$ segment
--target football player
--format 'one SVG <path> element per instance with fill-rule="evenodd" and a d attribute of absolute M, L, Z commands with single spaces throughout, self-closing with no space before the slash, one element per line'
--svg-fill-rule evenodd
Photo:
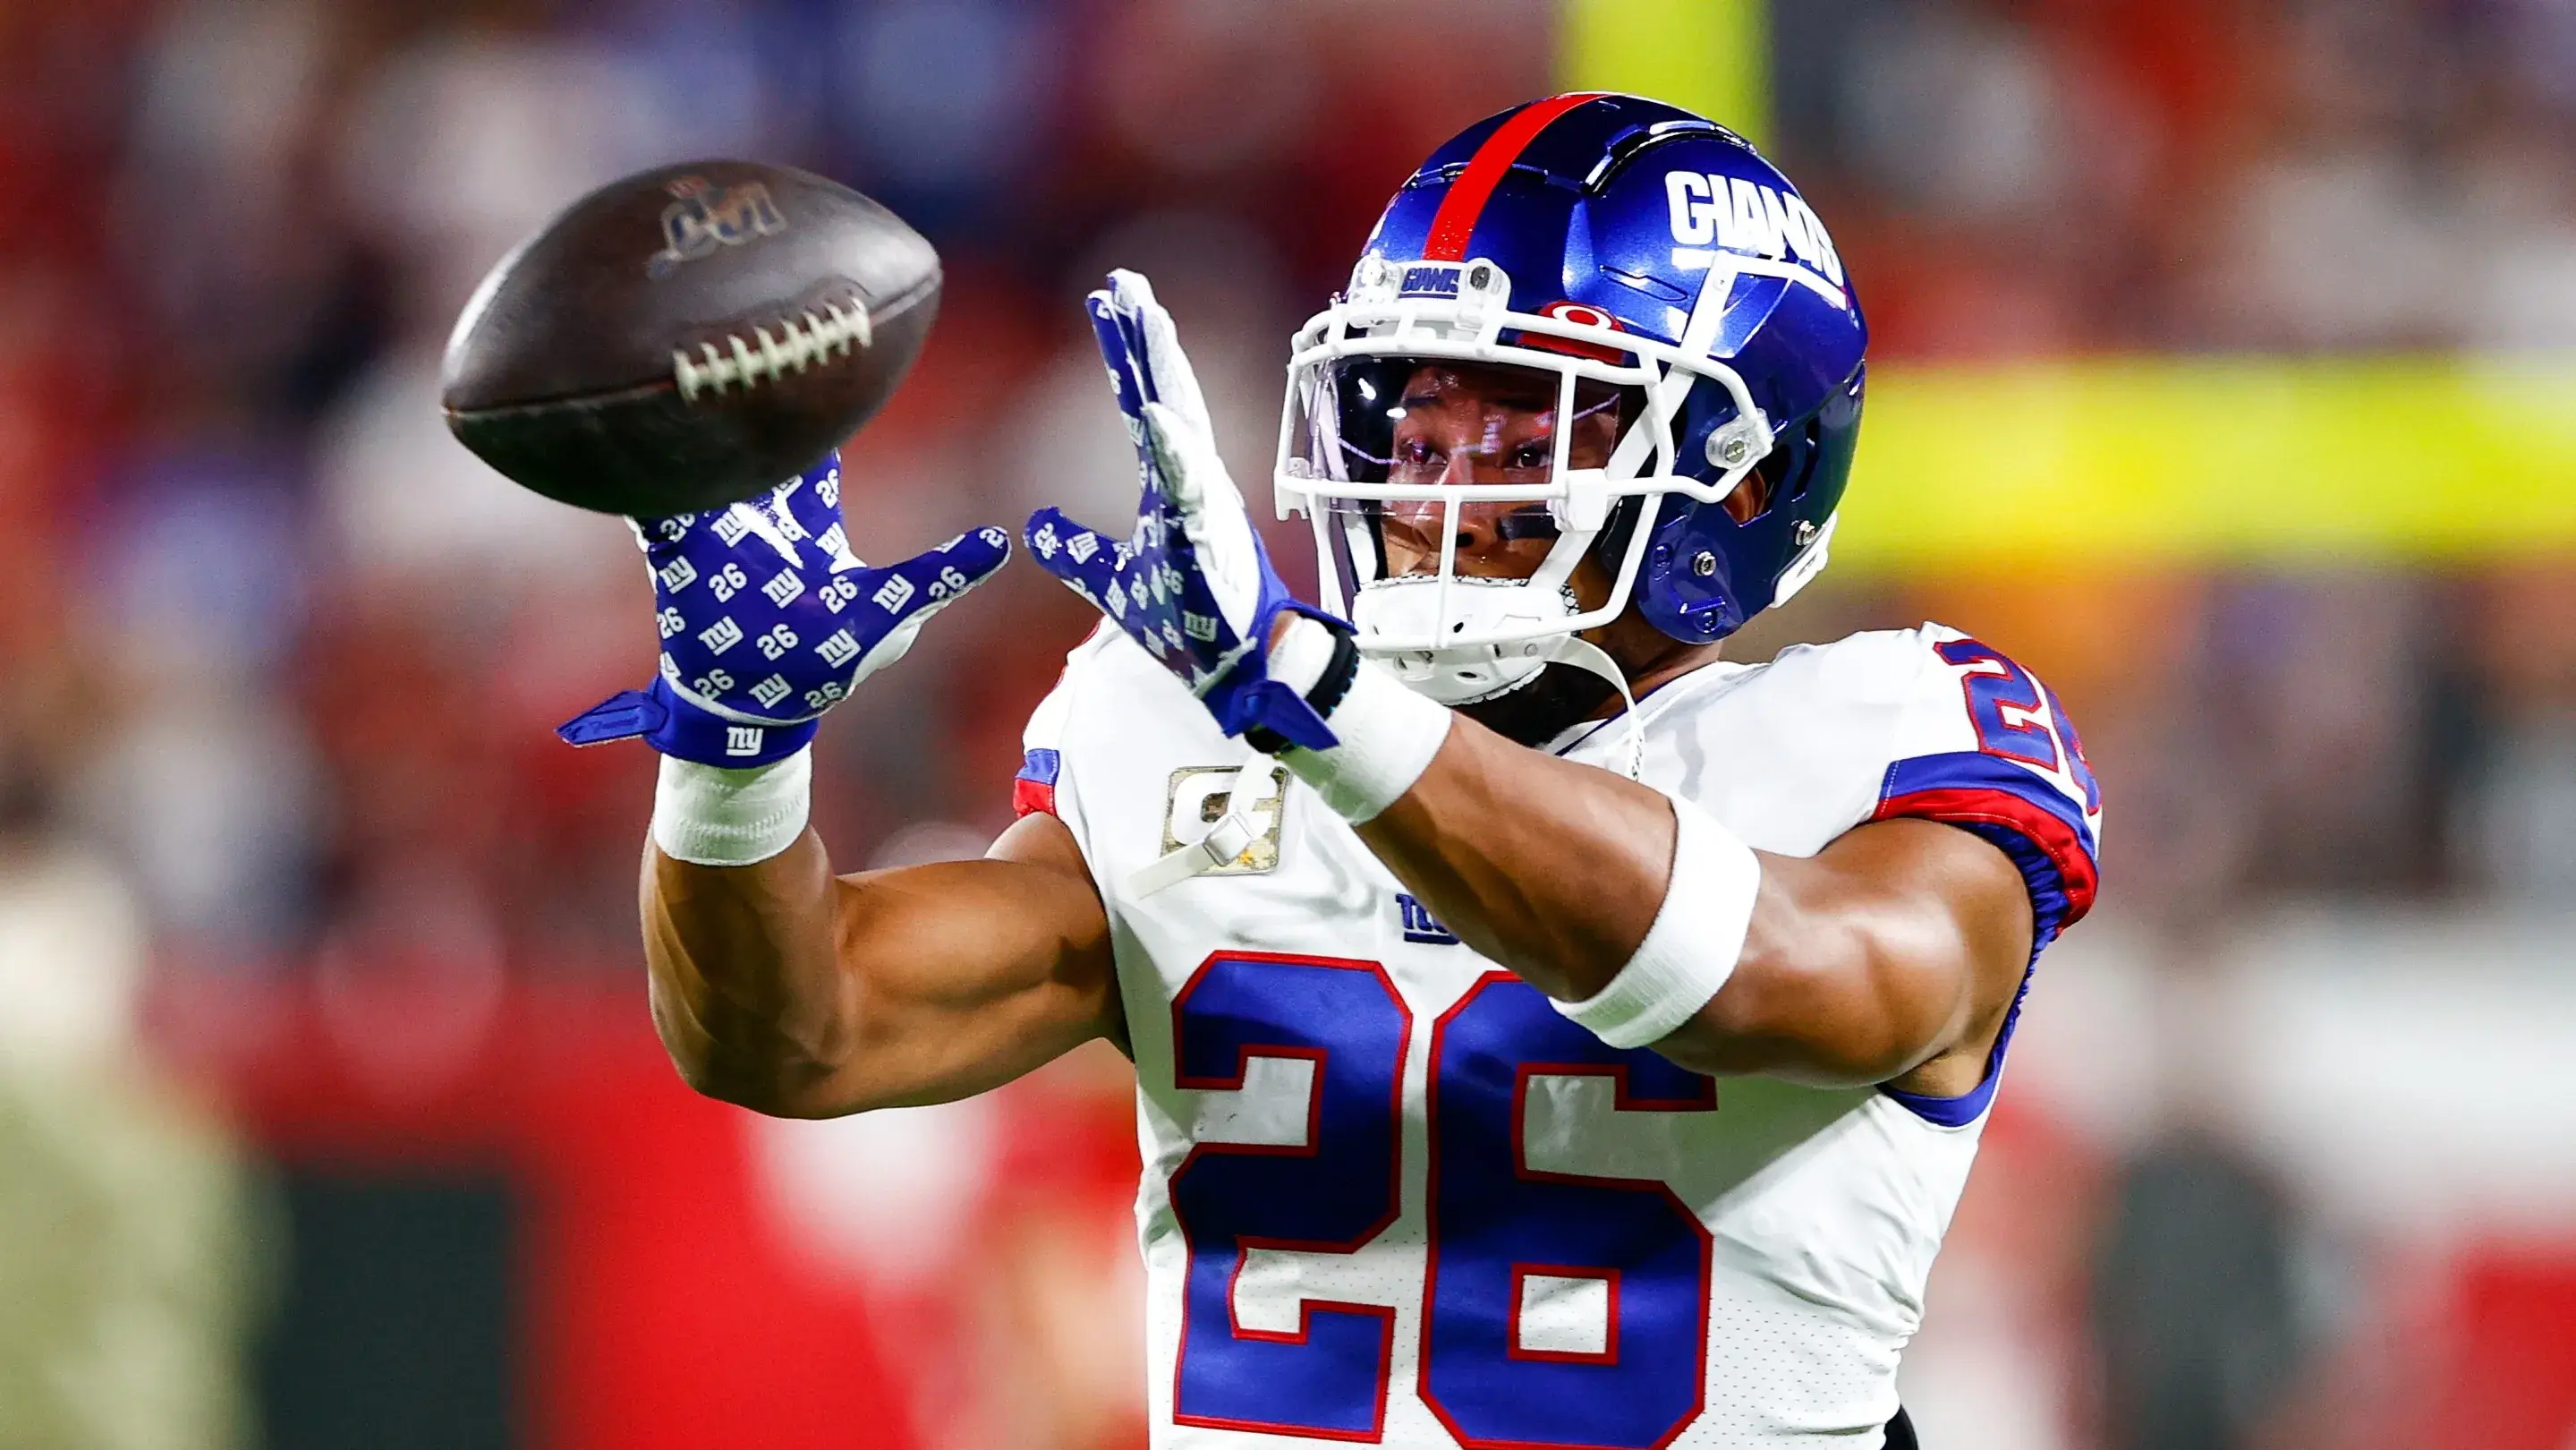
<path fill-rule="evenodd" d="M 660 594 L 664 679 L 575 723 L 582 739 L 643 731 L 665 755 L 642 891 L 654 1018 L 682 1074 L 701 1091 L 774 1115 L 827 1116 L 979 1093 L 1100 1036 L 1134 1059 L 1145 1164 L 1139 1202 L 1156 1445 L 1697 1446 L 1910 1444 L 1894 1384 L 2039 951 L 2093 901 L 2100 801 L 2073 727 L 2051 693 L 2001 652 L 1938 624 L 1787 650 L 1764 666 L 1722 661 L 1723 639 L 1823 566 L 1861 421 L 1865 324 L 1830 235 L 1788 180 L 1736 135 L 1691 113 L 1628 96 L 1542 100 L 1476 124 L 1433 154 L 1392 200 L 1342 294 L 1295 336 L 1274 492 L 1313 529 L 1323 600 L 1292 599 L 1250 524 L 1169 318 L 1143 278 L 1120 272 L 1088 305 L 1141 461 L 1141 511 L 1105 533 L 1042 510 L 1024 532 L 1035 558 L 1104 614 L 1028 727 L 1016 822 L 983 859 L 840 877 L 806 821 L 812 718 L 907 644 L 923 618 L 1000 565 L 1007 542 L 989 530 L 884 571 L 846 557 L 832 463 L 753 505 L 643 527 Z"/>

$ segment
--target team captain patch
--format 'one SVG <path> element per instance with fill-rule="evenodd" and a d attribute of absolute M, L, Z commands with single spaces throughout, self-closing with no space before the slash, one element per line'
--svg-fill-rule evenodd
<path fill-rule="evenodd" d="M 1233 809 L 1254 831 L 1253 839 L 1231 863 L 1209 868 L 1198 874 L 1220 876 L 1261 874 L 1274 871 L 1279 864 L 1285 767 L 1272 762 L 1238 771 L 1235 767 L 1184 767 L 1171 772 L 1161 851 L 1168 853 L 1199 842 Z"/>

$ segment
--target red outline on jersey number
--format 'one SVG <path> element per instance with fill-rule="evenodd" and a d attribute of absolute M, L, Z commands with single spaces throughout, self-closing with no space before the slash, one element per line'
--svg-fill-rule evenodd
<path fill-rule="evenodd" d="M 1175 1425 L 1357 1443 L 1383 1441 L 1395 1335 L 1395 1307 L 1318 1299 L 1299 1299 L 1299 1328 L 1292 1333 L 1244 1329 L 1236 1315 L 1234 1291 L 1253 1248 L 1348 1254 L 1366 1246 L 1401 1217 L 1403 1093 L 1414 1019 L 1411 1009 L 1381 963 L 1301 954 L 1220 949 L 1203 960 L 1171 1002 L 1174 1087 L 1189 1091 L 1241 1091 L 1250 1057 L 1301 1058 L 1314 1063 L 1304 1145 L 1197 1143 L 1165 1179 L 1167 1207 L 1171 1187 L 1204 1152 L 1236 1156 L 1318 1157 L 1321 1103 L 1330 1054 L 1324 1049 L 1246 1043 L 1240 1046 L 1232 1079 L 1185 1076 L 1180 1070 L 1181 1019 L 1186 1001 L 1210 969 L 1221 960 L 1262 962 L 1373 972 L 1404 1022 L 1392 1078 L 1389 1202 L 1385 1215 L 1346 1243 L 1239 1237 L 1235 1264 L 1226 1281 L 1229 1330 L 1238 1339 L 1287 1344 L 1307 1344 L 1314 1311 L 1321 1309 L 1377 1318 L 1381 1321 L 1377 1397 L 1372 1426 L 1366 1433 L 1184 1414 L 1180 1409 L 1180 1383 L 1188 1350 L 1190 1308 L 1186 1265 L 1196 1259 L 1187 1224 L 1174 1215 L 1185 1249 L 1180 1321 L 1174 1359 L 1171 1418 Z"/>
<path fill-rule="evenodd" d="M 1692 1408 L 1646 1450 L 1665 1450 L 1705 1413 L 1714 1236 L 1693 1209 L 1663 1181 L 1537 1171 L 1526 1164 L 1526 1100 L 1528 1083 L 1534 1076 L 1599 1076 L 1614 1079 L 1614 1110 L 1661 1111 L 1714 1111 L 1718 1105 L 1712 1079 L 1705 1099 L 1660 1100 L 1631 1096 L 1625 1065 L 1518 1063 L 1509 1118 L 1515 1175 L 1523 1180 L 1660 1192 L 1691 1227 L 1699 1241 L 1698 1350 Z M 1464 1450 L 1524 1450 L 1536 1442 L 1480 1439 L 1467 1434 L 1433 1393 L 1430 1381 L 1433 1318 L 1439 1262 L 1439 1095 L 1443 1041 L 1448 1024 L 1492 985 L 1521 980 L 1508 970 L 1484 973 L 1433 1025 L 1426 1088 L 1426 1249 L 1416 1396 Z M 1612 1448 L 1546 1441 L 1544 1450 L 1612 1450 Z M 1614 1350 L 1617 1343 L 1616 1296 L 1609 1338 Z M 1510 1352 L 1515 1340 L 1507 1339 L 1507 1358 L 1535 1358 Z M 1515 1272 L 1514 1326 L 1516 1332 L 1518 1276 Z M 1583 1362 L 1609 1363 L 1615 1360 L 1590 1359 Z"/>

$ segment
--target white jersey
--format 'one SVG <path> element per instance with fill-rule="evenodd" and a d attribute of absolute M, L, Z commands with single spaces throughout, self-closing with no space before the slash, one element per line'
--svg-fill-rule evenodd
<path fill-rule="evenodd" d="M 1166 1450 L 1267 1447 L 1320 1438 L 1414 1447 L 1873 1445 L 1896 1408 L 1897 1358 L 1920 1322 L 1926 1278 L 1971 1164 L 2004 1045 L 1977 1091 L 1956 1100 L 1696 1076 L 1649 1051 L 1611 1050 L 1440 926 L 1318 797 L 1217 728 L 1140 649 L 1107 629 L 1080 648 L 1031 723 L 1017 804 L 1054 813 L 1073 831 L 1106 904 L 1138 1077 L 1152 1443 Z M 2042 946 L 2091 903 L 2099 810 L 2089 769 L 2054 697 L 1996 650 L 1929 624 L 1788 650 L 1767 666 L 1713 664 L 1659 688 L 1640 704 L 1645 783 L 1700 804 L 1760 851 L 1805 857 L 1859 823 L 1902 814 L 1954 822 L 1998 843 L 2026 875 Z M 1229 866 L 1140 899 L 1129 884 L 1137 869 L 1208 831 L 1238 788 L 1256 793 L 1263 834 Z M 1625 719 L 1578 731 L 1557 753 L 1615 770 L 1627 764 Z"/>

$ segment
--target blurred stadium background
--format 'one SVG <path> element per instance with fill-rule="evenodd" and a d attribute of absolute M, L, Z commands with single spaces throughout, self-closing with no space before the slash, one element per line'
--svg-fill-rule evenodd
<path fill-rule="evenodd" d="M 0 13 L 0 679 L 0 1450 L 816 1447 L 1096 1450 L 1141 1445 L 1126 1065 L 1095 1050 L 978 1102 L 825 1124 L 774 1124 L 687 1095 L 648 1033 L 630 903 L 652 767 L 641 748 L 568 751 L 548 727 L 650 668 L 644 581 L 622 528 L 517 494 L 448 440 L 432 406 L 439 345 L 470 283 L 515 238 L 595 181 L 684 154 L 743 153 L 816 167 L 888 200 L 943 247 L 948 301 L 921 370 L 851 453 L 854 538 L 887 554 L 1048 501 L 1109 521 L 1129 506 L 1130 471 L 1074 302 L 1108 264 L 1146 269 L 1175 306 L 1246 481 L 1266 479 L 1285 335 L 1339 281 L 1377 206 L 1426 148 L 1475 117 L 1568 82 L 1655 89 L 1762 135 L 1834 226 L 1875 326 L 1873 412 L 1833 571 L 1742 651 L 1932 617 L 1974 628 L 2049 676 L 2085 729 L 2112 811 L 2105 907 L 2050 955 L 1905 1380 L 1930 1445 L 1958 1450 L 2576 1448 L 2576 231 L 2576 4 L 2566 0 L 1785 0 L 1064 0 L 5 0 Z M 975 852 L 1005 818 L 1020 723 L 1088 616 L 1035 570 L 1012 569 L 839 715 L 824 737 L 820 819 L 845 868 Z"/>

